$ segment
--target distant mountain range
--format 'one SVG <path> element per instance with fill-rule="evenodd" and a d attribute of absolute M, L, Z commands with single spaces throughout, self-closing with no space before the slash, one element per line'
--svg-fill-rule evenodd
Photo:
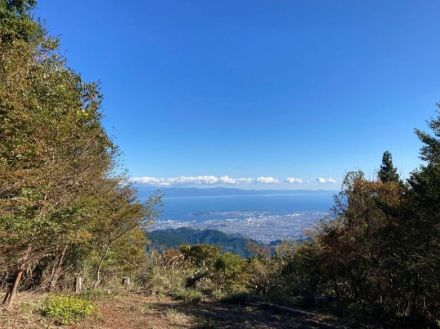
<path fill-rule="evenodd" d="M 219 246 L 225 251 L 234 253 L 244 257 L 248 257 L 252 256 L 252 252 L 249 249 L 249 245 L 253 244 L 261 247 L 266 245 L 254 240 L 245 238 L 238 234 L 227 234 L 217 230 L 213 230 L 209 229 L 205 230 L 199 230 L 183 227 L 184 228 L 159 230 L 148 233 L 148 237 L 151 241 L 150 249 L 161 251 L 171 248 L 177 247 L 183 244 L 209 244 Z"/>
<path fill-rule="evenodd" d="M 189 197 L 212 196 L 221 196 L 225 195 L 229 196 L 238 195 L 321 195 L 326 195 L 333 194 L 337 191 L 321 190 L 260 190 L 220 187 L 157 187 L 149 185 L 139 184 L 134 184 L 135 187 L 138 191 L 139 198 L 144 198 L 158 190 L 167 197 Z"/>

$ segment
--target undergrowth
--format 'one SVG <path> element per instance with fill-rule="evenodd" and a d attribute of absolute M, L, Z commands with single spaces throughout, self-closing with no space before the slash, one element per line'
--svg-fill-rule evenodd
<path fill-rule="evenodd" d="M 47 317 L 52 318 L 58 324 L 66 325 L 74 323 L 92 314 L 95 309 L 95 305 L 91 302 L 87 300 L 78 297 L 59 295 L 55 295 L 53 296 L 49 296 L 46 300 L 42 310 L 42 314 Z"/>

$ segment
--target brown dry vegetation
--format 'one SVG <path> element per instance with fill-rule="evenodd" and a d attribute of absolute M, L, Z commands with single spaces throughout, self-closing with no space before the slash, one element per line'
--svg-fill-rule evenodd
<path fill-rule="evenodd" d="M 39 329 L 44 328 L 96 329 L 165 328 L 169 329 L 178 328 L 333 328 L 337 327 L 325 323 L 328 319 L 308 316 L 251 304 L 231 304 L 216 302 L 206 302 L 193 304 L 174 300 L 168 297 L 152 296 L 131 293 L 107 298 L 96 302 L 97 308 L 95 314 L 73 325 L 67 326 L 57 326 L 49 319 L 42 316 L 39 311 L 44 295 L 39 294 L 21 293 L 15 306 L 8 310 L 4 309 L 0 310 L 0 328 L 16 329 L 29 328 Z"/>

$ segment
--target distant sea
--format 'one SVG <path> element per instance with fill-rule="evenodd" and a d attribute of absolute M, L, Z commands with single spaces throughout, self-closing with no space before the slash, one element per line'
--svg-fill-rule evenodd
<path fill-rule="evenodd" d="M 329 212 L 333 204 L 333 195 L 337 192 L 333 191 L 281 190 L 247 190 L 228 188 L 164 188 L 159 189 L 163 195 L 163 205 L 160 220 L 168 220 L 170 219 L 182 221 L 202 221 L 207 219 L 207 214 L 212 214 L 208 217 L 211 218 L 213 213 L 244 212 L 252 212 L 267 213 L 279 215 L 292 213 L 305 212 Z M 137 186 L 140 200 L 145 199 L 158 189 L 140 185 Z"/>

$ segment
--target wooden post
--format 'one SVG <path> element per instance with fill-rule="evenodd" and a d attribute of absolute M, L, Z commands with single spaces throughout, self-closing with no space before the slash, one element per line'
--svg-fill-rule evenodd
<path fill-rule="evenodd" d="M 74 284 L 74 292 L 78 294 L 81 293 L 82 287 L 82 281 L 83 281 L 82 277 L 75 277 Z"/>
<path fill-rule="evenodd" d="M 123 277 L 122 280 L 122 285 L 126 288 L 128 288 L 130 285 L 130 278 L 128 277 Z"/>

